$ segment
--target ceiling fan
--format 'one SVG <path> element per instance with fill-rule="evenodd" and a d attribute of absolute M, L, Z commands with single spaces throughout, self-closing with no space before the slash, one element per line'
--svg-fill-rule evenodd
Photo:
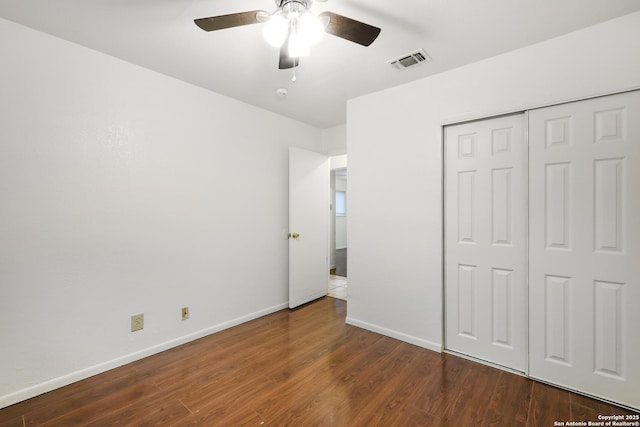
<path fill-rule="evenodd" d="M 256 10 L 197 19 L 193 20 L 197 26 L 206 31 L 212 31 L 264 22 L 263 35 L 266 41 L 271 45 L 280 49 L 279 69 L 286 69 L 298 66 L 300 57 L 305 56 L 309 53 L 309 47 L 319 41 L 325 32 L 333 35 L 364 46 L 369 46 L 379 35 L 381 29 L 359 21 L 328 11 L 315 15 L 310 10 L 313 0 L 274 0 L 277 8 L 272 14 L 262 10 Z M 314 0 L 321 3 L 327 0 Z"/>

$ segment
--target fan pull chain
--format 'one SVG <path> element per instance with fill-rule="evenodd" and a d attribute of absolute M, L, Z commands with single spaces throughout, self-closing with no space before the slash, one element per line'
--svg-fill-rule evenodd
<path fill-rule="evenodd" d="M 297 81 L 296 72 L 296 58 L 294 58 L 294 62 L 293 70 L 292 82 L 296 82 Z"/>

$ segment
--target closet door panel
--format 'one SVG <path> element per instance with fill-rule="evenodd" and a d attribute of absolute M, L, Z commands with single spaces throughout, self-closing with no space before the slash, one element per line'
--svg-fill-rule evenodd
<path fill-rule="evenodd" d="M 530 376 L 630 406 L 640 408 L 640 275 L 640 91 L 533 110 L 529 113 L 530 177 L 530 249 L 529 274 Z"/>
<path fill-rule="evenodd" d="M 445 131 L 446 166 L 445 191 L 445 211 L 446 235 L 445 274 L 446 348 L 451 350 L 524 372 L 526 368 L 526 302 L 527 164 L 527 153 L 524 135 L 524 115 L 520 114 L 447 127 Z"/>

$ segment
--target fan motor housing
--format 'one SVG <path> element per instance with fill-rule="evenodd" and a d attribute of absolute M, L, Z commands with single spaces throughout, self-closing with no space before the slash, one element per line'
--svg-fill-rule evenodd
<path fill-rule="evenodd" d="M 278 8 L 282 8 L 292 3 L 296 3 L 303 7 L 305 9 L 309 9 L 311 5 L 312 1 L 313 0 L 274 0 L 276 5 Z"/>

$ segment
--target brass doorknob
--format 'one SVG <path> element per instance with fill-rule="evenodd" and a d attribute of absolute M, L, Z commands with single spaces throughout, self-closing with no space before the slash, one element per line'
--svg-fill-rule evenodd
<path fill-rule="evenodd" d="M 299 233 L 292 233 L 291 237 L 295 238 L 293 239 L 297 239 L 301 236 L 300 235 Z"/>

